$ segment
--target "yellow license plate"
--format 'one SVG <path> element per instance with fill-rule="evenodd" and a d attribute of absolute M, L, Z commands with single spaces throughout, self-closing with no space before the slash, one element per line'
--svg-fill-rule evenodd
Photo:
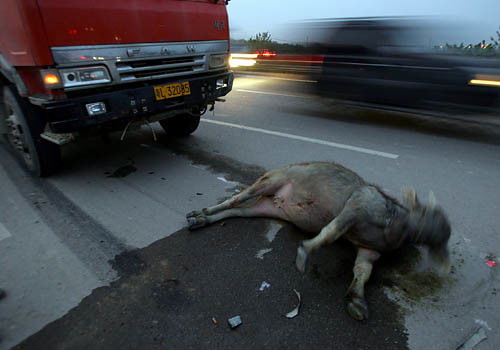
<path fill-rule="evenodd" d="M 166 84 L 168 85 L 156 86 L 154 87 L 154 91 L 156 100 L 160 100 L 177 97 L 190 94 L 190 89 L 189 82 L 180 82 L 182 83 Z"/>

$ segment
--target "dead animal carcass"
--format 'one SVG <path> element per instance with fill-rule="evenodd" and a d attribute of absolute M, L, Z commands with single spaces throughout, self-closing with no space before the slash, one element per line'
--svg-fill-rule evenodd
<path fill-rule="evenodd" d="M 418 201 L 415 191 L 410 189 L 403 189 L 403 205 L 383 192 L 379 187 L 369 184 L 354 172 L 338 164 L 329 162 L 312 162 L 293 165 L 267 172 L 252 185 L 237 195 L 217 205 L 189 213 L 187 217 L 190 230 L 198 228 L 229 217 L 271 217 L 289 221 L 305 231 L 318 233 L 314 238 L 302 241 L 298 249 L 296 263 L 298 269 L 304 273 L 308 254 L 327 243 L 331 243 L 342 237 L 353 243 L 357 249 L 357 255 L 353 271 L 355 275 L 346 295 L 346 307 L 350 316 L 357 320 L 362 320 L 368 318 L 368 309 L 364 294 L 364 286 L 370 276 L 373 264 L 383 253 L 397 249 L 406 244 L 420 244 L 428 247 L 430 255 L 444 271 L 449 271 L 449 255 L 447 245 L 451 231 L 449 222 L 443 210 L 437 206 L 434 197 L 431 192 L 428 204 L 423 205 Z"/>

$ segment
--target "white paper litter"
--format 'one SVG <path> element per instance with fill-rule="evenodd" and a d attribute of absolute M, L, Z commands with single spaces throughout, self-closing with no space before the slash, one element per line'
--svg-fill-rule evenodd
<path fill-rule="evenodd" d="M 263 291 L 268 288 L 270 288 L 271 285 L 268 282 L 264 281 L 261 284 L 260 289 L 259 287 L 259 291 Z"/>
<path fill-rule="evenodd" d="M 296 293 L 298 299 L 298 303 L 297 305 L 293 310 L 286 314 L 286 317 L 290 319 L 295 317 L 299 314 L 299 310 L 301 305 L 301 296 L 299 292 L 297 292 L 294 288 L 294 292 Z"/>

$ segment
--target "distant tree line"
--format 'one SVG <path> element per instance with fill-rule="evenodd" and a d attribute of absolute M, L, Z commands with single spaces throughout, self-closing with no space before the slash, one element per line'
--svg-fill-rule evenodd
<path fill-rule="evenodd" d="M 434 47 L 435 51 L 440 53 L 451 54 L 465 55 L 476 56 L 500 56 L 500 26 L 496 33 L 496 37 L 492 36 L 489 42 L 483 40 L 476 44 L 470 44 L 466 45 L 462 43 L 458 45 L 456 44 L 450 44 L 438 45 Z"/>
<path fill-rule="evenodd" d="M 243 48 L 247 51 L 254 52 L 262 50 L 267 50 L 278 53 L 285 54 L 321 54 L 325 52 L 325 46 L 319 43 L 310 43 L 306 45 L 295 43 L 280 43 L 272 39 L 270 32 L 260 32 L 248 39 L 232 40 L 231 45 L 233 47 Z M 437 45 L 433 47 L 433 51 L 437 53 L 447 54 L 494 57 L 500 57 L 500 26 L 494 36 L 490 37 L 490 41 L 483 40 L 476 44 L 451 44 L 447 43 L 442 45 Z"/>
<path fill-rule="evenodd" d="M 278 53 L 299 53 L 297 54 L 310 53 L 312 47 L 299 44 L 284 43 L 280 43 L 272 39 L 270 32 L 264 32 L 258 33 L 247 40 L 246 39 L 234 40 L 232 42 L 232 46 L 236 45 L 239 46 L 245 46 L 251 52 L 263 50 L 267 50 Z"/>

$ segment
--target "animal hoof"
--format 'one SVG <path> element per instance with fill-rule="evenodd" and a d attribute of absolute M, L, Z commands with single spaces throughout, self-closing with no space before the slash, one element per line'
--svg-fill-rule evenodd
<path fill-rule="evenodd" d="M 207 221 L 205 217 L 199 216 L 195 216 L 197 217 L 189 217 L 187 218 L 188 224 L 188 228 L 189 230 L 193 230 L 198 228 L 203 227 L 207 225 Z"/>
<path fill-rule="evenodd" d="M 296 265 L 297 269 L 301 272 L 304 273 L 305 271 L 308 255 L 301 243 L 301 245 L 297 248 Z"/>
<path fill-rule="evenodd" d="M 362 321 L 368 318 L 368 308 L 367 304 L 365 300 L 360 298 L 352 298 L 347 301 L 346 308 L 348 313 L 350 317 L 358 321 Z"/>
<path fill-rule="evenodd" d="M 186 218 L 196 217 L 202 215 L 202 211 L 194 210 L 196 211 L 189 212 L 186 216 Z"/>

